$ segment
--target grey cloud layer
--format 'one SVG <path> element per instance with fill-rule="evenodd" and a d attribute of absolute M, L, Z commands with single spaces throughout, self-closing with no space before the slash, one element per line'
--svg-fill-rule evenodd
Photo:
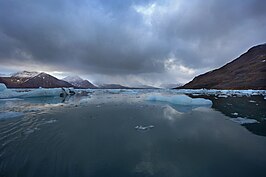
<path fill-rule="evenodd" d="M 31 63 L 42 64 L 68 70 L 69 69 L 78 70 L 88 74 L 92 73 L 114 75 L 125 74 L 123 75 L 150 73 L 164 73 L 168 72 L 164 64 L 169 57 L 173 57 L 177 63 L 191 68 L 198 69 L 206 67 L 211 68 L 219 66 L 231 59 L 252 46 L 266 41 L 266 1 L 260 0 L 225 0 L 221 1 L 207 0 L 176 1 L 172 0 L 166 1 L 133 1 L 127 0 L 107 1 L 90 1 L 80 0 L 76 1 L 60 0 L 47 0 L 43 1 L 27 0 L 1 0 L 0 5 L 0 62 L 6 64 L 19 62 L 27 64 Z M 147 12 L 138 13 L 134 7 L 146 8 Z M 152 11 L 148 11 L 152 4 L 154 4 Z M 146 24 L 145 17 L 149 20 L 150 24 Z"/>

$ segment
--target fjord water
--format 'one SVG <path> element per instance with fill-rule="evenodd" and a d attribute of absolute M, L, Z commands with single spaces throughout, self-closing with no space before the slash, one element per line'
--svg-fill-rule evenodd
<path fill-rule="evenodd" d="M 160 91 L 135 90 L 120 92 L 98 90 L 93 92 L 88 96 L 76 96 L 65 99 L 59 98 L 13 99 L 0 101 L 0 176 L 6 177 L 25 176 L 29 177 L 72 176 L 82 177 L 86 176 L 99 177 L 106 176 L 111 177 L 150 176 L 163 177 L 176 176 L 189 177 L 202 176 L 206 177 L 243 176 L 252 176 L 261 177 L 266 176 L 266 140 L 264 132 L 260 131 L 265 122 L 265 101 L 262 96 L 231 98 L 208 99 L 213 100 L 213 106 L 187 106 L 176 105 L 165 102 L 152 102 L 145 99 L 148 95 L 152 95 Z M 229 119 L 237 117 L 236 112 L 238 116 L 256 119 L 259 123 L 242 126 Z M 134 128 L 138 126 L 155 126 L 150 129 L 141 130 Z M 160 90 L 161 94 L 171 95 L 175 93 L 165 93 Z"/>

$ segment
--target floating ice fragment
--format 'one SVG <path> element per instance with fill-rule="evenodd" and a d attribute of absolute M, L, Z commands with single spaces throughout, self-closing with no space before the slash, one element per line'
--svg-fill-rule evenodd
<path fill-rule="evenodd" d="M 239 114 L 236 112 L 232 113 L 230 114 L 236 116 Z"/>
<path fill-rule="evenodd" d="M 50 120 L 48 121 L 44 122 L 48 124 L 49 124 L 57 122 L 57 120 Z"/>
<path fill-rule="evenodd" d="M 155 127 L 152 125 L 146 126 L 138 125 L 140 126 L 136 126 L 135 129 L 139 131 L 147 131 Z"/>
<path fill-rule="evenodd" d="M 156 95 L 152 95 L 154 96 L 150 96 L 146 99 L 149 101 L 156 101 L 167 102 L 178 105 L 212 105 L 212 101 L 207 99 L 199 98 L 191 98 L 185 95 L 180 95 L 168 96 Z"/>
<path fill-rule="evenodd" d="M 238 123 L 242 125 L 244 124 L 248 124 L 259 123 L 258 121 L 254 119 L 251 119 L 238 117 L 236 118 L 231 118 L 230 120 L 234 122 Z"/>
<path fill-rule="evenodd" d="M 248 101 L 251 103 L 255 103 L 257 101 L 252 100 Z"/>

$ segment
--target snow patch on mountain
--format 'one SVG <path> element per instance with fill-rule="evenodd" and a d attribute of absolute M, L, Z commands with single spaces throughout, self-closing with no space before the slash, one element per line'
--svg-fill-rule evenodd
<path fill-rule="evenodd" d="M 68 76 L 64 78 L 63 79 L 63 80 L 71 83 L 71 82 L 75 83 L 73 82 L 81 82 L 84 80 L 82 78 L 76 75 L 72 76 Z"/>
<path fill-rule="evenodd" d="M 65 81 L 71 84 L 76 87 L 81 88 L 96 88 L 96 86 L 95 86 L 87 80 L 82 79 L 82 78 L 76 75 L 72 75 L 74 76 L 68 76 L 62 79 Z"/>
<path fill-rule="evenodd" d="M 38 72 L 37 72 L 33 71 L 35 72 L 26 71 L 22 71 L 20 72 L 19 72 L 12 74 L 12 77 L 16 77 L 31 78 L 36 76 L 40 73 Z"/>

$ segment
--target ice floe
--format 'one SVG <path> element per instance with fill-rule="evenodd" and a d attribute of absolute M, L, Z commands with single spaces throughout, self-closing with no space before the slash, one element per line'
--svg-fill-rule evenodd
<path fill-rule="evenodd" d="M 258 120 L 245 118 L 239 117 L 235 118 L 231 118 L 230 120 L 234 122 L 238 123 L 242 125 L 245 124 L 247 124 L 260 123 L 257 121 Z"/>
<path fill-rule="evenodd" d="M 167 102 L 172 104 L 181 105 L 212 105 L 212 101 L 207 99 L 199 98 L 190 98 L 189 96 L 183 95 L 164 96 L 162 95 L 150 95 L 152 96 L 148 96 L 147 99 L 149 101 L 154 101 Z"/>

